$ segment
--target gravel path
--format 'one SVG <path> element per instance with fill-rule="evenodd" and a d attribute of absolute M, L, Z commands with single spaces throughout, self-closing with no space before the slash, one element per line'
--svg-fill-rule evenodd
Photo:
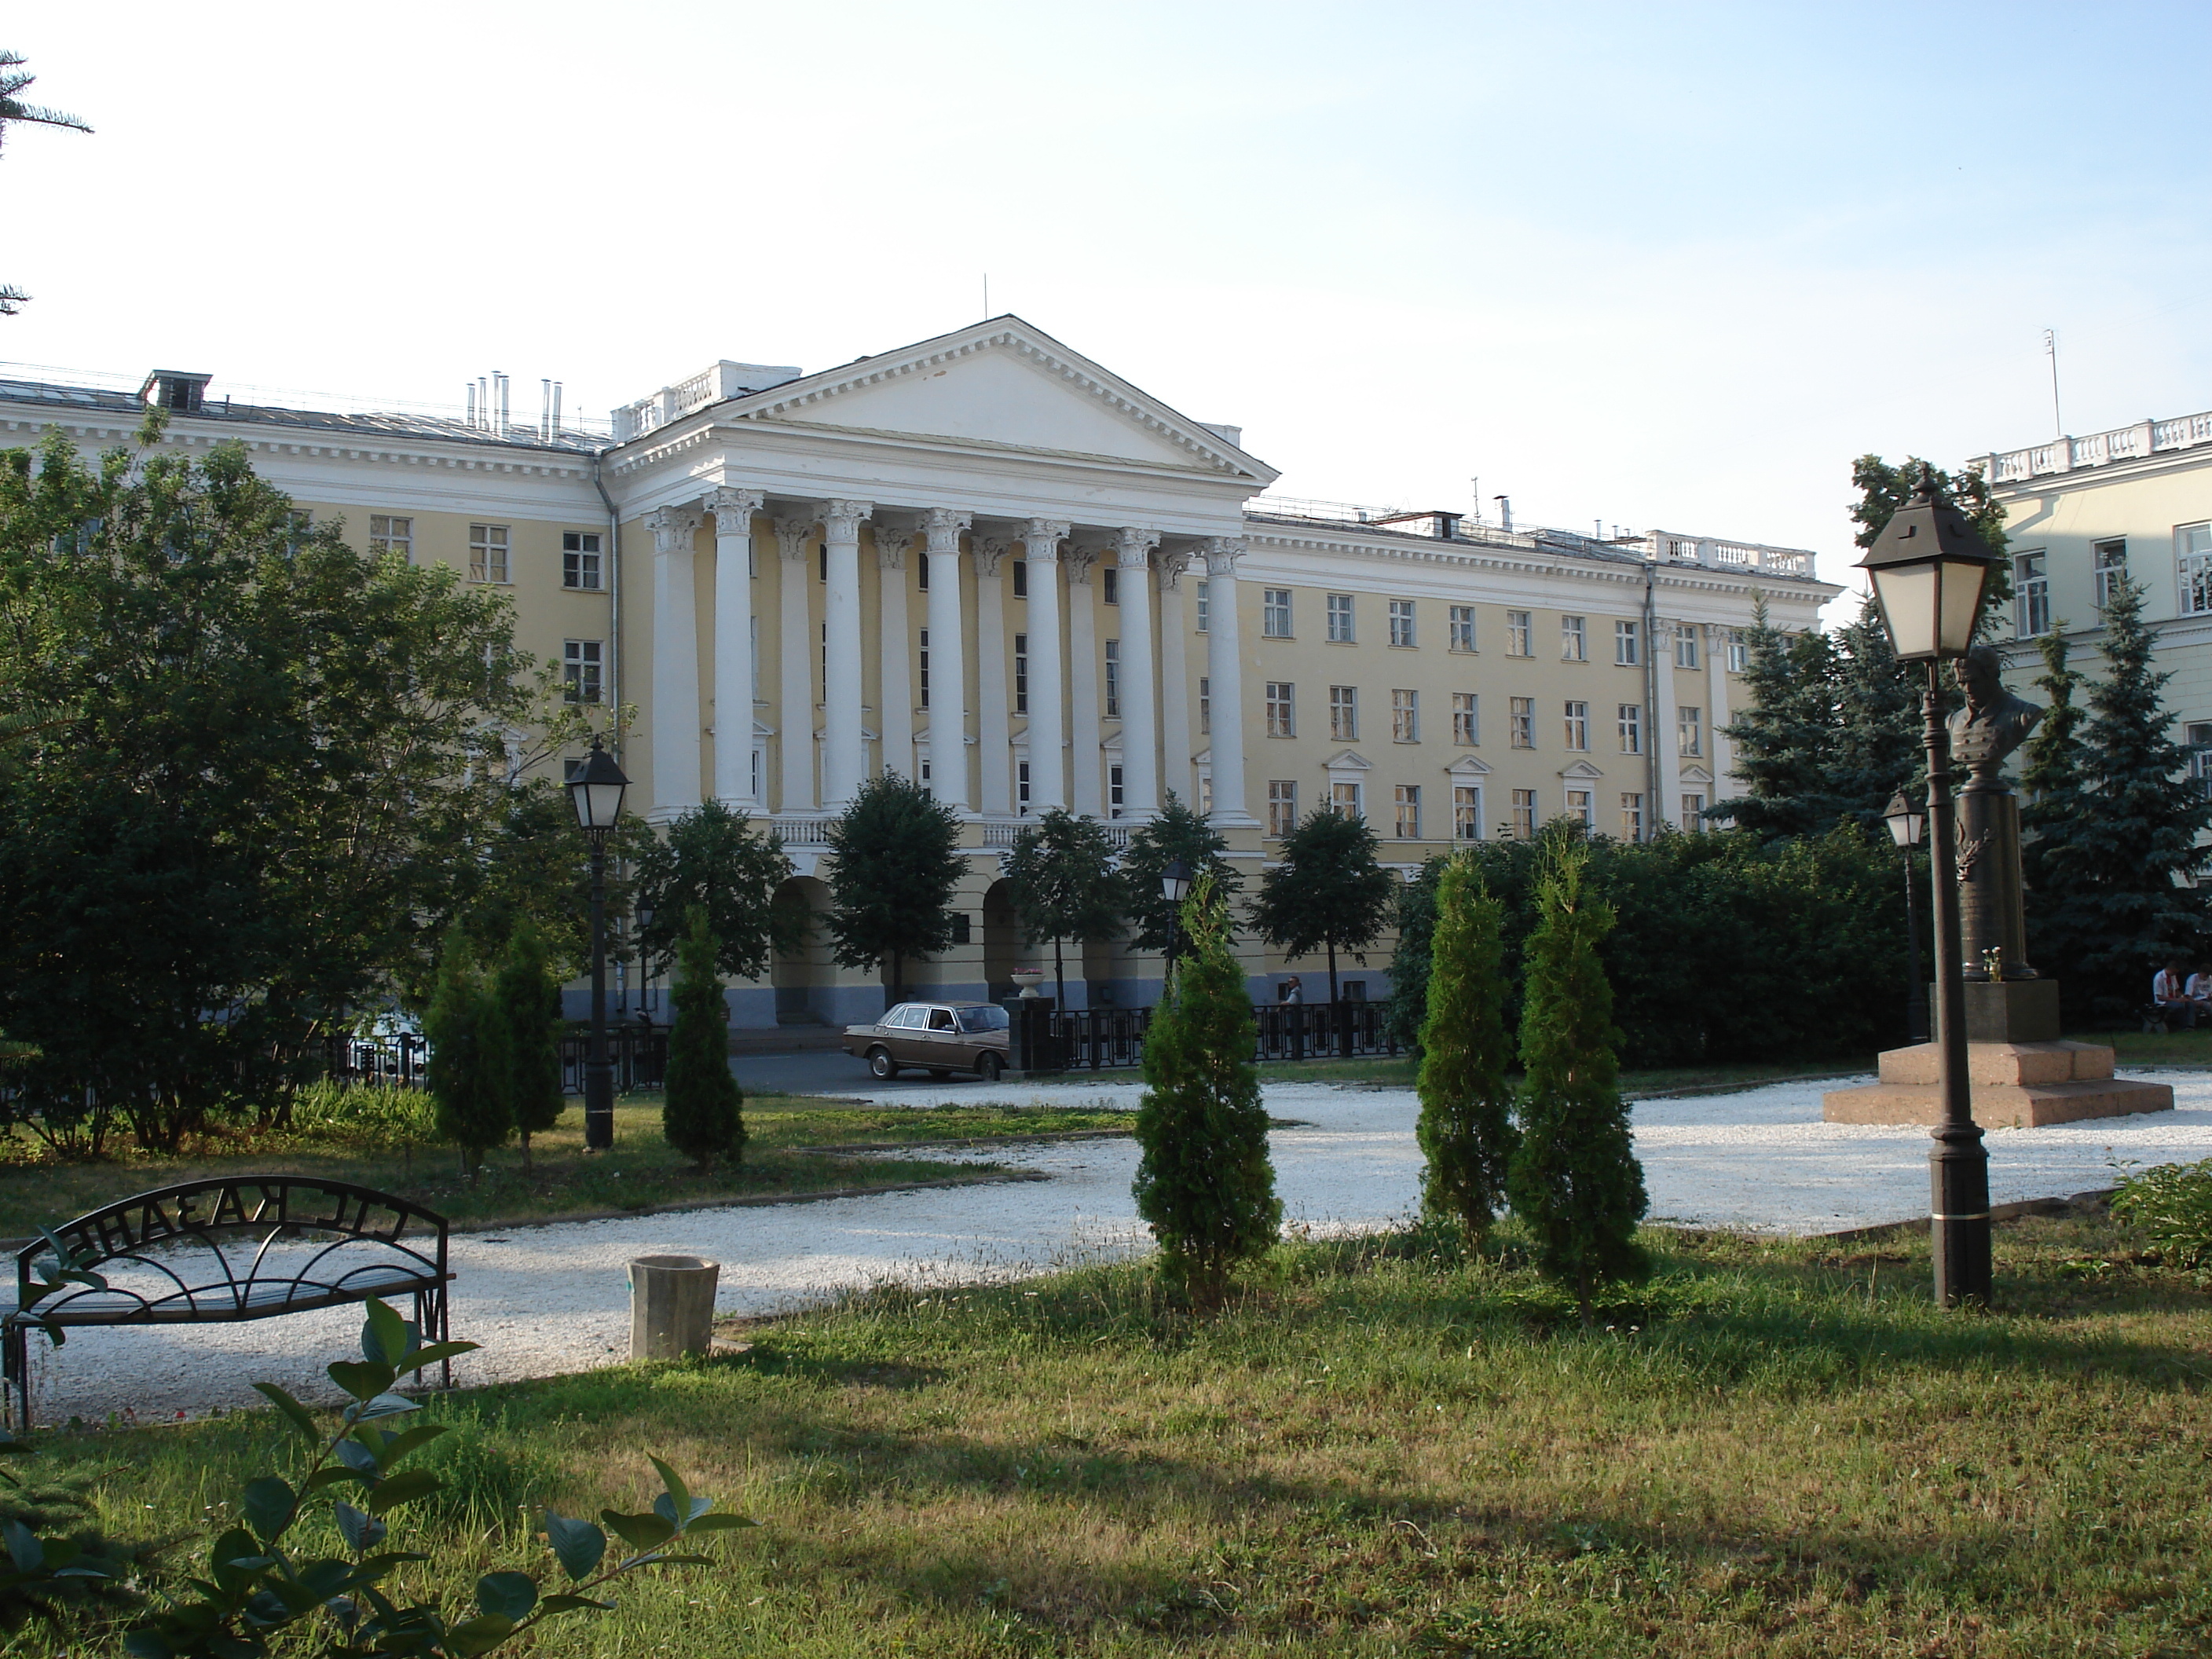
<path fill-rule="evenodd" d="M 966 1154 L 1045 1172 L 1050 1181 L 878 1194 L 801 1205 L 743 1207 L 454 1237 L 453 1334 L 484 1345 L 456 1365 L 457 1381 L 471 1384 L 562 1373 L 620 1361 L 627 1350 L 626 1261 L 647 1253 L 696 1253 L 722 1263 L 718 1305 L 723 1312 L 768 1313 L 877 1279 L 925 1280 L 1010 1275 L 1143 1247 L 1128 1191 L 1137 1151 L 1127 1139 L 1089 1140 Z M 1926 1132 L 1820 1122 L 1820 1094 L 1833 1083 L 1774 1085 L 1741 1093 L 1638 1103 L 1634 1113 L 1655 1219 L 1796 1234 L 1834 1231 L 1926 1213 Z M 141 1421 L 258 1402 L 252 1379 L 276 1379 L 307 1397 L 331 1397 L 320 1365 L 351 1352 L 361 1322 L 357 1309 L 182 1331 L 80 1332 L 58 1353 L 33 1340 L 40 1420 L 128 1412 Z M 1270 1112 L 1302 1126 L 1276 1131 L 1271 1140 L 1288 1219 L 1325 1231 L 1368 1228 L 1407 1212 L 1416 1199 L 1419 1164 L 1411 1092 L 1279 1084 L 1267 1091 Z M 2001 1202 L 2111 1186 L 2119 1163 L 2148 1164 L 2212 1158 L 2212 1073 L 2175 1073 L 2176 1112 L 1991 1134 L 1992 1199 Z M 1139 1088 L 1131 1084 L 898 1091 L 898 1104 L 1037 1099 L 1134 1106 Z"/>

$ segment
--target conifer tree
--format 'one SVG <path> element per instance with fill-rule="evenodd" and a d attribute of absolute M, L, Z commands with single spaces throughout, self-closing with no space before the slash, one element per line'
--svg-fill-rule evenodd
<path fill-rule="evenodd" d="M 1642 1276 L 1648 1266 L 1634 1233 L 1649 1205 L 1640 1164 L 1634 1155 L 1629 1112 L 1619 1090 L 1612 993 L 1600 963 L 1599 945 L 1614 921 L 1611 908 L 1584 889 L 1589 848 L 1577 840 L 1562 837 L 1553 842 L 1538 884 L 1538 925 L 1528 939 L 1520 1056 L 1524 1073 L 1520 1143 L 1511 1160 L 1507 1183 L 1513 1209 L 1533 1234 L 1539 1271 L 1572 1290 L 1587 1323 L 1595 1291 L 1608 1280 Z"/>
<path fill-rule="evenodd" d="M 492 992 L 505 1026 L 513 1068 L 510 1096 L 514 1127 L 518 1133 L 526 1171 L 532 1168 L 531 1137 L 556 1127 L 564 1109 L 559 1047 L 562 1027 L 560 985 L 550 969 L 542 933 L 526 920 L 512 933 Z"/>
<path fill-rule="evenodd" d="M 464 933 L 456 928 L 448 936 L 440 960 L 434 990 L 423 1022 L 430 1051 L 426 1072 L 438 1137 L 459 1146 L 464 1169 L 474 1185 L 487 1151 L 503 1144 L 514 1126 L 512 1097 L 514 1069 L 507 1023 L 475 958 L 473 948 Z"/>
<path fill-rule="evenodd" d="M 1832 826 L 1838 807 L 1829 774 L 1838 740 L 1835 653 L 1827 635 L 1815 632 L 1791 635 L 1772 628 L 1763 600 L 1755 608 L 1745 677 L 1747 702 L 1734 722 L 1720 729 L 1733 743 L 1734 774 L 1747 792 L 1727 801 L 1714 814 L 1765 837 L 1816 834 Z"/>
<path fill-rule="evenodd" d="M 825 919 L 836 961 L 842 966 L 885 969 L 892 1001 L 902 996 L 904 963 L 942 951 L 954 941 L 954 918 L 949 903 L 968 866 L 959 849 L 960 816 L 918 783 L 888 770 L 866 783 L 826 835 L 834 859 L 827 874 L 831 902 Z"/>
<path fill-rule="evenodd" d="M 1135 1127 L 1142 1157 L 1133 1186 L 1137 1210 L 1159 1243 L 1161 1273 L 1171 1293 L 1205 1308 L 1219 1304 L 1236 1263 L 1264 1254 L 1278 1237 L 1281 1212 L 1267 1146 L 1268 1123 L 1253 1060 L 1258 1034 L 1242 964 L 1231 948 L 1225 902 L 1209 876 L 1200 878 L 1182 908 L 1184 944 L 1176 975 L 1156 1007 L 1144 1044 L 1143 1069 L 1146 1085 Z"/>
<path fill-rule="evenodd" d="M 718 1158 L 740 1163 L 746 1134 L 742 1115 L 743 1094 L 729 1063 L 726 1004 L 717 963 L 720 947 L 708 929 L 705 908 L 695 906 L 687 912 L 687 931 L 677 950 L 677 978 L 672 994 L 674 1013 L 664 1091 L 663 1129 L 667 1144 L 707 1171 Z"/>
<path fill-rule="evenodd" d="M 1837 707 L 1836 739 L 1826 777 L 1833 804 L 1833 818 L 1818 827 L 1823 834 L 1836 821 L 1850 823 L 1873 835 L 1887 837 L 1883 819 L 1889 799 L 1901 788 L 1917 795 L 1924 792 L 1924 756 L 1920 682 L 1910 668 L 1898 662 L 1875 602 L 1869 595 L 1856 620 L 1835 630 L 1834 688 Z"/>
<path fill-rule="evenodd" d="M 2066 623 L 2062 619 L 2035 641 L 2045 671 L 2033 683 L 2045 695 L 2045 712 L 2021 751 L 2020 782 L 2023 835 L 2022 863 L 2031 924 L 2040 934 L 2046 894 L 2055 900 L 2062 890 L 2065 852 L 2081 813 L 2082 748 L 2080 728 L 2084 711 L 2076 698 L 2087 678 L 2070 665 Z"/>
<path fill-rule="evenodd" d="M 1389 1040 L 1419 1058 L 1431 975 L 1433 938 L 1437 923 L 1437 886 L 1447 857 L 1434 856 L 1425 860 L 1419 872 L 1396 895 L 1395 907 L 1395 942 L 1390 966 L 1391 989 L 1385 1016 L 1385 1029 Z"/>
<path fill-rule="evenodd" d="M 1458 1220 L 1470 1244 L 1480 1249 L 1504 1196 L 1516 1136 L 1510 1119 L 1512 1091 L 1506 1077 L 1511 1051 L 1505 1024 L 1501 906 L 1488 892 L 1472 855 L 1463 851 L 1445 861 L 1435 888 L 1435 922 L 1417 1088 L 1421 1108 L 1416 1133 L 1426 1162 L 1423 1186 L 1424 1208 Z"/>

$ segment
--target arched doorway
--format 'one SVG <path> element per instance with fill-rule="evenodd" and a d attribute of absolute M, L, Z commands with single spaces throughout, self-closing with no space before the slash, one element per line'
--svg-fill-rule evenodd
<path fill-rule="evenodd" d="M 799 923 L 803 930 L 790 949 L 777 951 L 770 970 L 778 1024 L 821 1024 L 825 1017 L 819 1006 L 820 995 L 832 984 L 832 969 L 826 932 L 818 920 L 829 903 L 826 884 L 812 877 L 793 877 L 780 886 L 771 902 L 775 909 Z"/>
<path fill-rule="evenodd" d="M 1024 965 L 1021 929 L 1011 896 L 1010 884 L 1003 880 L 994 883 L 984 895 L 982 911 L 984 975 L 987 983 L 987 995 L 994 1001 L 1015 995 L 1017 987 L 1012 976 L 1014 970 Z"/>

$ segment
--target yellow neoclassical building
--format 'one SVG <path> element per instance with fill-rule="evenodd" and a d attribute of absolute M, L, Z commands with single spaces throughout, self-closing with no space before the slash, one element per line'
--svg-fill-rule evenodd
<path fill-rule="evenodd" d="M 322 412 L 231 401 L 211 375 L 157 370 L 140 388 L 0 382 L 0 442 L 27 444 L 57 424 L 91 450 L 127 439 L 145 401 L 170 408 L 169 447 L 243 441 L 261 473 L 361 545 L 442 562 L 512 597 L 522 646 L 559 664 L 574 698 L 637 711 L 620 750 L 636 805 L 660 823 L 713 798 L 772 823 L 817 908 L 826 823 L 881 768 L 904 771 L 962 811 L 973 876 L 960 897 L 963 944 L 917 972 L 957 996 L 991 994 L 1027 962 L 999 875 L 1023 817 L 1058 805 L 1103 820 L 1119 840 L 1175 793 L 1208 813 L 1255 878 L 1296 817 L 1323 805 L 1364 815 L 1405 869 L 1461 840 L 1523 834 L 1563 813 L 1625 838 L 1687 821 L 1731 792 L 1726 738 L 1755 607 L 1786 629 L 1809 629 L 1831 596 L 1806 551 L 1665 532 L 1610 538 L 1285 498 L 1234 426 L 1193 420 L 1010 315 L 826 371 L 725 362 L 615 411 L 609 428 L 583 431 L 546 403 L 535 425 L 511 419 L 504 385 L 487 383 L 464 416 Z M 731 988 L 738 1025 L 854 1018 L 882 1006 L 878 981 L 831 966 L 818 939 L 759 984 Z M 1158 964 L 1110 946 L 1089 952 L 1070 1002 L 1149 1002 Z M 1387 952 L 1348 976 L 1370 995 L 1385 994 Z M 1256 994 L 1285 969 L 1248 943 Z"/>

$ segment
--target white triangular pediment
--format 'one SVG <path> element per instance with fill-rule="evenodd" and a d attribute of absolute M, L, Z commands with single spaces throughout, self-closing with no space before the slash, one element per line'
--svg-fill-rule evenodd
<path fill-rule="evenodd" d="M 1693 764 L 1683 768 L 1680 775 L 1681 781 L 1686 784 L 1693 783 L 1709 785 L 1713 781 L 1713 775 L 1701 765 Z"/>
<path fill-rule="evenodd" d="M 1587 761 L 1578 761 L 1562 769 L 1559 775 L 1565 779 L 1574 780 L 1601 780 L 1604 775 L 1601 769 Z"/>
<path fill-rule="evenodd" d="M 752 724 L 752 734 L 756 739 L 772 737 L 775 734 L 774 728 L 756 719 Z"/>
<path fill-rule="evenodd" d="M 1202 767 L 1211 766 L 1212 759 L 1210 746 L 1191 757 L 1193 764 Z"/>
<path fill-rule="evenodd" d="M 1126 460 L 1272 482 L 1279 475 L 1203 423 L 1179 413 L 1024 322 L 1009 316 L 773 387 L 733 405 L 734 418 L 810 425 Z"/>
<path fill-rule="evenodd" d="M 1492 769 L 1477 757 L 1467 756 L 1455 760 L 1445 769 L 1448 774 L 1455 776 L 1486 776 Z"/>
<path fill-rule="evenodd" d="M 1118 757 L 1123 754 L 1123 747 L 1120 733 L 1117 732 L 1101 742 L 1101 750 L 1109 757 Z"/>
<path fill-rule="evenodd" d="M 1354 751 L 1348 749 L 1323 763 L 1326 769 L 1333 771 L 1345 769 L 1372 769 L 1372 763 Z"/>

